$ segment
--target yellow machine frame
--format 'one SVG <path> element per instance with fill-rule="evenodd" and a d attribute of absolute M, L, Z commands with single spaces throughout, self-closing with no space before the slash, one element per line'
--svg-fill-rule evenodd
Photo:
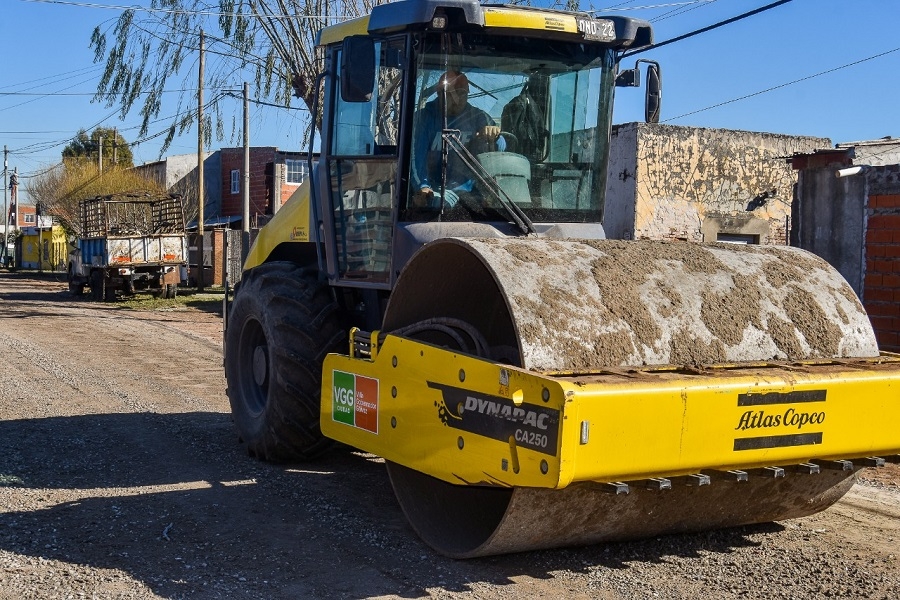
<path fill-rule="evenodd" d="M 365 357 L 328 355 L 323 371 L 323 399 L 321 425 L 324 435 L 451 483 L 556 488 L 583 481 L 610 482 L 690 475 L 706 470 L 724 471 L 899 453 L 894 425 L 900 420 L 898 357 L 795 364 L 720 366 L 693 373 L 672 368 L 574 373 L 536 373 L 453 352 L 413 340 L 388 335 Z"/>

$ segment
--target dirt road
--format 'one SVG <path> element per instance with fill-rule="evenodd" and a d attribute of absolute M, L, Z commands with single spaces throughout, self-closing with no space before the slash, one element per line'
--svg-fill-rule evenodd
<path fill-rule="evenodd" d="M 382 464 L 372 457 L 340 450 L 311 465 L 273 466 L 250 459 L 237 443 L 224 393 L 219 315 L 173 304 L 168 310 L 141 311 L 71 298 L 63 281 L 0 272 L 0 599 L 39 598 L 539 598 L 817 598 L 834 596 L 895 599 L 900 596 L 900 480 L 896 466 L 872 472 L 832 509 L 813 517 L 769 525 L 627 543 L 456 562 L 437 556 L 414 537 L 395 502 Z"/>

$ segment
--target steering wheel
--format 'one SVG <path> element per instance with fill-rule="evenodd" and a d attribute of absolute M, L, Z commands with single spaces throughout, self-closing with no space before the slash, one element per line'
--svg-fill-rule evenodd
<path fill-rule="evenodd" d="M 514 134 L 510 132 L 501 130 L 500 134 L 504 139 L 507 143 L 506 150 L 504 151 L 511 152 L 517 152 L 519 143 L 518 137 Z"/>

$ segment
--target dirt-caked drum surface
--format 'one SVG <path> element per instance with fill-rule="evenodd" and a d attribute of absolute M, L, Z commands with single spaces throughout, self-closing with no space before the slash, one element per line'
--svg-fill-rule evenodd
<path fill-rule="evenodd" d="M 528 239 L 450 239 L 427 244 L 406 266 L 388 305 L 384 329 L 389 331 L 439 316 L 468 321 L 485 336 L 493 358 L 536 371 L 586 371 L 607 368 L 671 365 L 695 366 L 726 363 L 803 360 L 878 356 L 878 347 L 869 321 L 856 295 L 837 271 L 819 257 L 795 248 L 637 241 Z M 839 499 L 852 483 L 853 472 L 785 481 L 757 479 L 747 486 L 734 483 L 653 495 L 634 493 L 623 499 L 584 484 L 560 491 L 522 489 L 458 488 L 396 465 L 388 465 L 394 489 L 410 521 L 424 539 L 445 554 L 464 557 L 762 522 L 816 513 Z M 473 524 L 466 515 L 478 513 L 490 515 Z"/>

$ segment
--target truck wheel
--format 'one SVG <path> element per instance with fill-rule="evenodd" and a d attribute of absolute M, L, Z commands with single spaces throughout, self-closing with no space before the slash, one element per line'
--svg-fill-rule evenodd
<path fill-rule="evenodd" d="M 70 263 L 68 269 L 67 274 L 68 288 L 70 293 L 74 296 L 79 297 L 83 295 L 85 286 L 84 282 L 77 282 L 75 273 L 74 272 L 74 265 Z"/>
<path fill-rule="evenodd" d="M 105 282 L 104 289 L 104 295 L 103 299 L 107 302 L 111 302 L 115 301 L 116 297 L 116 291 L 114 287 L 110 286 L 108 282 Z"/>
<path fill-rule="evenodd" d="M 101 270 L 96 270 L 91 273 L 91 300 L 99 302 L 104 299 L 105 291 L 105 279 L 104 274 Z"/>
<path fill-rule="evenodd" d="M 262 265 L 244 274 L 231 307 L 225 339 L 225 371 L 228 384 L 227 390 L 236 429 L 251 455 L 264 460 L 281 461 L 308 460 L 324 452 L 332 443 L 321 434 L 319 423 L 322 364 L 327 353 L 339 350 L 348 337 L 341 323 L 339 308 L 327 284 L 318 280 L 314 269 L 304 269 L 291 263 L 276 262 Z"/>

